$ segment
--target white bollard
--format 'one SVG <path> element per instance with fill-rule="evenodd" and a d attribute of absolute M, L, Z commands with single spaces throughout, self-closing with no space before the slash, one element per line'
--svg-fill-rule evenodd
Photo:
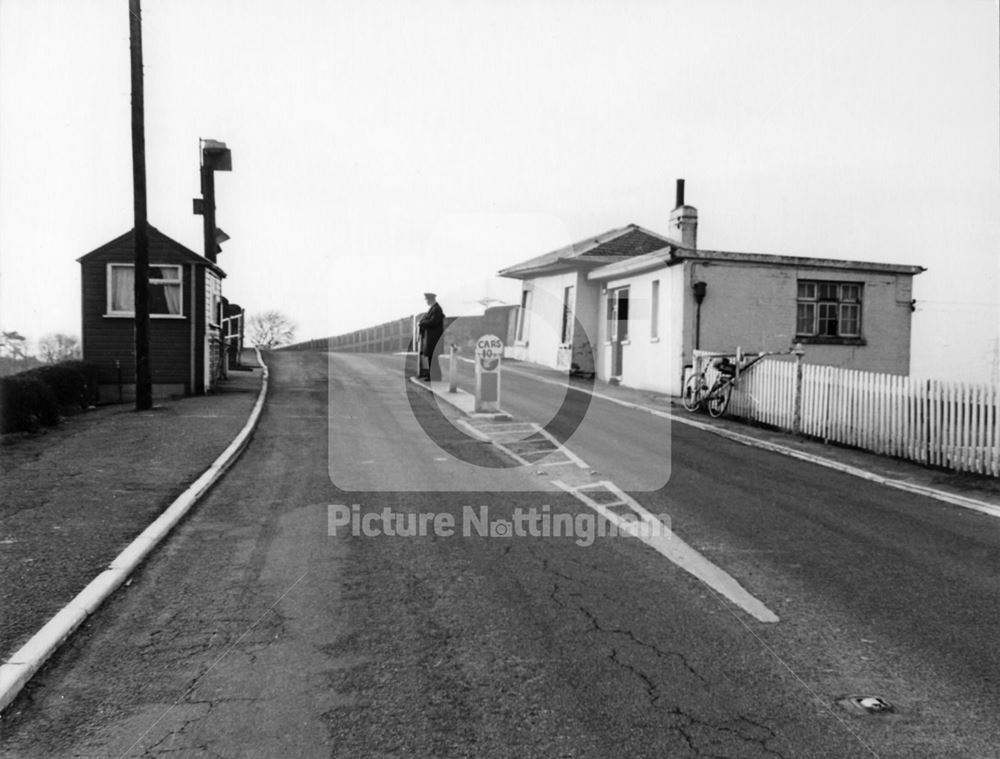
<path fill-rule="evenodd" d="M 474 408 L 476 412 L 499 412 L 500 390 L 500 365 L 503 352 L 503 341 L 493 335 L 485 335 L 476 340 L 475 389 L 475 403 Z"/>
<path fill-rule="evenodd" d="M 457 352 L 455 343 L 451 343 L 449 357 L 449 393 L 457 393 Z"/>

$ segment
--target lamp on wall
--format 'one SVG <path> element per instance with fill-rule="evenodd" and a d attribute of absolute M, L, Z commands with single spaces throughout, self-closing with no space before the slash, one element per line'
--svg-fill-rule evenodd
<path fill-rule="evenodd" d="M 700 347 L 701 305 L 706 295 L 707 289 L 707 284 L 703 281 L 696 281 L 691 285 L 694 298 L 696 302 L 696 313 L 695 340 L 694 347 L 697 351 Z"/>

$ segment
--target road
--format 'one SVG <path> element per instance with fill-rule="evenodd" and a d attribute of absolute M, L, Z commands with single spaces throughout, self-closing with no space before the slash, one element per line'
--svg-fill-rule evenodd
<path fill-rule="evenodd" d="M 4 757 L 364 757 L 1000 757 L 1000 530 L 995 519 L 759 450 L 595 398 L 566 447 L 583 466 L 515 467 L 502 450 L 470 435 L 431 398 L 407 384 L 396 356 L 271 353 L 272 389 L 261 423 L 245 455 L 124 589 L 109 601 L 36 677 L 0 722 Z M 570 471 L 631 489 L 636 503 L 669 521 L 676 545 L 685 544 L 774 613 L 777 621 L 764 622 L 657 550 L 631 537 L 492 537 L 429 529 L 425 536 L 331 534 L 331 514 L 448 515 L 458 526 L 470 511 L 514 522 L 519 510 L 593 518 L 594 509 L 552 483 Z M 563 391 L 511 373 L 504 376 L 505 403 L 517 418 L 546 423 L 562 401 Z M 851 695 L 879 695 L 893 711 L 871 714 L 838 702 Z M 664 487 L 642 488 L 661 477 Z"/>

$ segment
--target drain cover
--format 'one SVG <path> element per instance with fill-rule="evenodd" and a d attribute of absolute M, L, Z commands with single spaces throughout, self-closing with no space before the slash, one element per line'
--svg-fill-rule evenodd
<path fill-rule="evenodd" d="M 857 713 L 870 715 L 891 713 L 896 711 L 891 703 L 879 696 L 862 695 L 860 696 L 848 696 L 837 700 L 837 703 L 851 711 Z"/>

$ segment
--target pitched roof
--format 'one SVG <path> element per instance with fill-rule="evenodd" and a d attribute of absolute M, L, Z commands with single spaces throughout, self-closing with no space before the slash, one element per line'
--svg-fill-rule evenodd
<path fill-rule="evenodd" d="M 518 279 L 524 279 L 579 267 L 593 267 L 642 255 L 679 243 L 633 224 L 610 230 L 601 234 L 527 260 L 499 271 L 500 276 Z"/>
<path fill-rule="evenodd" d="M 216 264 L 166 235 L 151 225 L 147 225 L 150 255 L 155 256 L 158 250 L 166 250 L 192 263 L 203 265 L 208 267 L 224 278 L 226 273 Z M 134 228 L 130 230 L 84 255 L 77 259 L 79 263 L 89 258 L 104 255 L 113 251 L 132 248 L 133 244 Z"/>
<path fill-rule="evenodd" d="M 921 266 L 798 256 L 694 249 L 677 246 L 605 265 L 588 272 L 588 280 L 609 280 L 675 264 L 685 260 L 725 263 L 738 263 L 805 268 L 819 268 L 917 275 L 927 269 Z"/>

